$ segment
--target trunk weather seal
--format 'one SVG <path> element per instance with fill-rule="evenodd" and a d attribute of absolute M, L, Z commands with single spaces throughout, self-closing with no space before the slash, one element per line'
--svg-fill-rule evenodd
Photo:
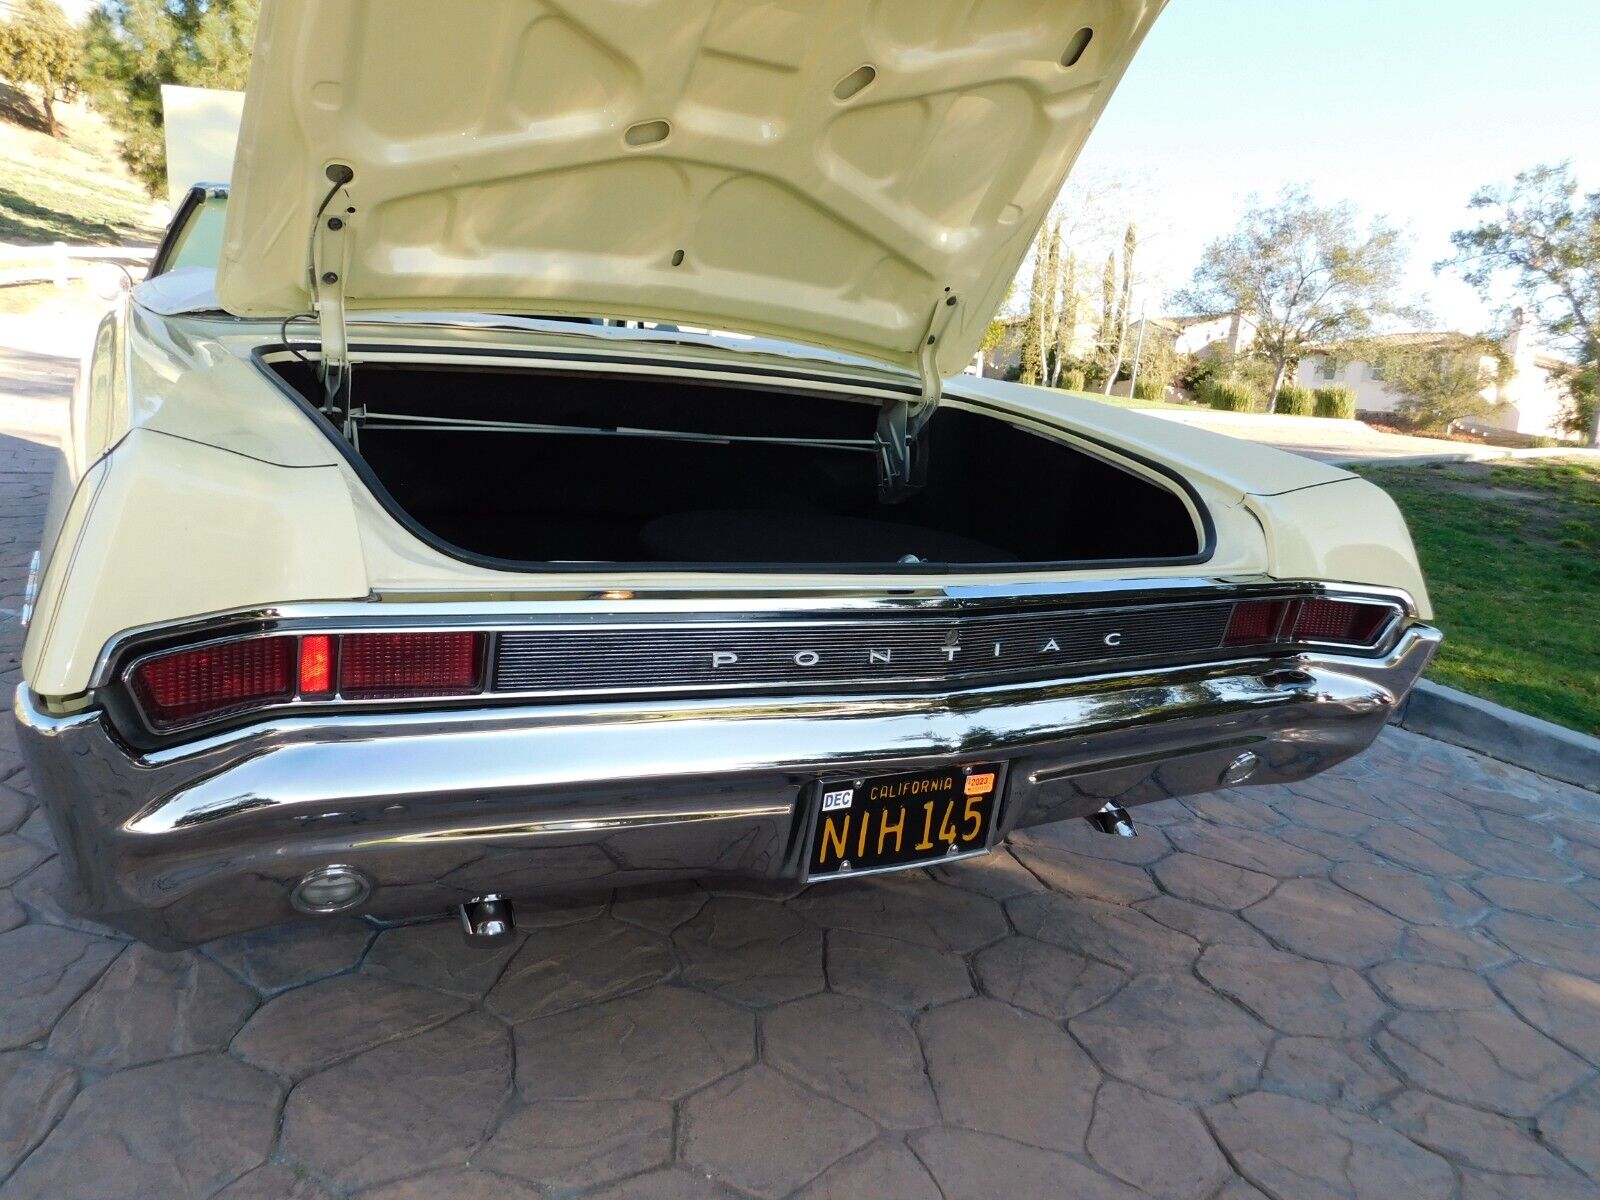
<path fill-rule="evenodd" d="M 543 361 L 590 363 L 610 360 L 620 365 L 682 369 L 683 360 L 663 358 L 635 358 L 615 354 L 593 353 L 571 350 L 536 350 L 482 346 L 461 346 L 440 351 L 453 356 L 496 358 L 534 358 Z M 704 365 L 737 374 L 828 383 L 844 382 L 843 378 L 810 371 L 792 371 L 778 367 L 735 365 L 718 361 Z M 427 349 L 415 345 L 378 342 L 363 342 L 350 348 L 370 352 L 414 354 Z M 922 394 L 919 385 L 884 379 L 867 385 L 875 390 L 915 396 Z M 251 352 L 256 355 L 289 350 L 287 346 L 262 345 Z"/>
<path fill-rule="evenodd" d="M 1070 430 L 1071 435 L 1122 459 L 1133 461 L 1166 479 L 1187 497 L 1201 526 L 1201 547 L 1192 555 L 1129 559 L 1095 559 L 1020 563 L 947 563 L 887 564 L 835 563 L 763 564 L 614 562 L 576 563 L 526 562 L 473 553 L 438 536 L 415 519 L 397 501 L 360 454 L 310 399 L 297 390 L 265 361 L 268 354 L 290 352 L 285 344 L 261 344 L 250 349 L 255 366 L 278 390 L 309 415 L 388 515 L 425 545 L 457 561 L 488 569 L 526 574 L 557 574 L 586 569 L 605 568 L 635 572 L 700 572 L 712 574 L 792 574 L 798 571 L 832 575 L 889 576 L 950 575 L 953 569 L 969 573 L 1017 573 L 1047 570 L 1082 570 L 1200 565 L 1209 561 L 1216 551 L 1216 530 L 1208 509 L 1196 488 L 1169 466 L 1079 430 Z M 486 357 L 572 360 L 605 363 L 606 357 L 473 347 L 462 349 Z M 419 347 L 376 343 L 351 344 L 350 352 L 418 353 Z M 960 401 L 1005 420 L 1015 416 L 980 399 L 959 395 Z M 626 359 L 627 365 L 684 367 L 683 362 Z M 794 376 L 762 369 L 764 374 Z"/>

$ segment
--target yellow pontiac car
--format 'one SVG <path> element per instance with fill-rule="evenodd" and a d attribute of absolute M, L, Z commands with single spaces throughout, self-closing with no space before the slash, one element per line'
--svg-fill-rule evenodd
<path fill-rule="evenodd" d="M 1018 826 L 1077 817 L 1126 835 L 1134 804 L 1228 785 L 1301 779 L 1366 748 L 1407 693 L 1439 641 L 1405 525 L 1382 492 L 1334 467 L 1043 390 L 960 375 L 1159 2 L 788 1 L 551 8 L 522 2 L 277 4 L 264 2 L 233 181 L 191 194 L 146 280 L 101 325 L 79 388 L 38 570 L 16 711 L 30 768 L 59 842 L 71 908 L 167 948 L 320 913 L 399 919 L 458 911 L 471 938 L 503 936 L 515 897 L 701 878 L 805 885 L 984 853 Z"/>

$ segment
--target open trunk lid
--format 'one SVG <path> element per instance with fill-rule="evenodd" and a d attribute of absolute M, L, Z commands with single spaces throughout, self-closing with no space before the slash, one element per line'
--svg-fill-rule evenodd
<path fill-rule="evenodd" d="M 968 362 L 1063 180 L 1163 0 L 589 0 L 579 7 L 515 0 L 299 3 L 263 3 L 234 172 L 217 295 L 235 315 L 279 317 L 315 311 L 342 324 L 344 310 L 441 310 L 628 317 L 754 333 L 862 355 L 920 372 L 925 386 Z"/>

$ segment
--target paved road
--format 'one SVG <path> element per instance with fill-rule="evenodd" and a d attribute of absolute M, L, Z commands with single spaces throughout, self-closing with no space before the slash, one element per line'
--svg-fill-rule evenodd
<path fill-rule="evenodd" d="M 51 899 L 57 864 L 7 723 L 0 730 L 0 1199 L 149 1198 L 460 1200 L 647 1197 L 1070 1198 L 1575 1200 L 1600 1191 L 1600 798 L 1395 730 L 1361 760 L 1300 786 L 1234 790 L 1138 810 L 1144 833 L 1130 842 L 1092 834 L 1081 821 L 1034 831 L 985 861 L 816 889 L 787 902 L 700 888 L 523 907 L 516 946 L 492 955 L 467 951 L 443 923 L 384 931 L 333 921 L 236 939 L 163 956 L 66 917 Z M 0 607 L 11 608 L 41 517 L 48 452 L 0 436 Z M 13 618 L 0 633 L 0 686 L 16 683 L 17 629 Z"/>
<path fill-rule="evenodd" d="M 1337 465 L 1360 463 L 1409 462 L 1470 457 L 1496 458 L 1507 453 L 1504 449 L 1478 444 L 1388 433 L 1356 420 L 1219 412 L 1198 408 L 1192 410 L 1150 409 L 1148 415 L 1267 445 Z"/>
<path fill-rule="evenodd" d="M 0 433 L 19 436 L 36 441 L 53 442 L 59 439 L 67 421 L 68 400 L 77 374 L 77 362 L 70 358 L 7 346 L 0 340 Z M 0 326 L 0 339 L 7 332 Z"/>

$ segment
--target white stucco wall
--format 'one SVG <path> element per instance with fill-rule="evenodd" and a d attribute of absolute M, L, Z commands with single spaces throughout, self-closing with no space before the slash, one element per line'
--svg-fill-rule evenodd
<path fill-rule="evenodd" d="M 1334 364 L 1331 379 L 1322 369 L 1326 361 L 1321 355 L 1301 360 L 1297 369 L 1294 382 L 1303 387 L 1310 388 L 1342 386 L 1355 393 L 1357 410 L 1382 413 L 1394 412 L 1402 395 L 1388 387 L 1386 383 L 1375 378 L 1371 364 L 1359 361 Z"/>
<path fill-rule="evenodd" d="M 1180 354 L 1196 354 L 1210 347 L 1219 346 L 1237 354 L 1254 340 L 1256 327 L 1250 319 L 1235 313 L 1222 315 L 1185 326 L 1176 338 L 1175 349 Z"/>
<path fill-rule="evenodd" d="M 1486 387 L 1483 394 L 1495 407 L 1473 423 L 1483 427 L 1542 437 L 1563 436 L 1556 424 L 1564 403 L 1564 391 L 1550 368 L 1538 365 L 1531 350 L 1520 350 L 1513 339 L 1508 339 L 1507 350 L 1514 373 L 1504 385 Z M 1330 379 L 1322 371 L 1326 360 L 1321 355 L 1302 359 L 1295 376 L 1295 383 L 1308 388 L 1343 386 L 1355 393 L 1357 412 L 1394 413 L 1403 394 L 1389 388 L 1385 382 L 1375 378 L 1371 364 L 1357 360 L 1335 365 Z M 1486 370 L 1492 369 L 1492 358 L 1486 361 Z"/>

